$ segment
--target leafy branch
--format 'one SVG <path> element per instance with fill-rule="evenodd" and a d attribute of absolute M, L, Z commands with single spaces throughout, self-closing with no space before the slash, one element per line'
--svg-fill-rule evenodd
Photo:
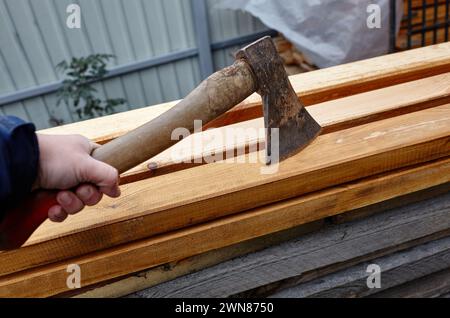
<path fill-rule="evenodd" d="M 102 100 L 94 95 L 98 92 L 92 85 L 93 82 L 101 79 L 109 72 L 106 70 L 107 62 L 115 56 L 109 54 L 94 54 L 86 57 L 76 58 L 72 58 L 70 62 L 64 61 L 60 62 L 56 67 L 57 69 L 65 74 L 67 78 L 62 82 L 62 86 L 57 93 L 58 99 L 57 106 L 63 101 L 68 107 L 72 101 L 80 120 L 83 115 L 92 118 L 96 116 L 101 116 L 105 114 L 110 114 L 114 112 L 114 107 L 125 104 L 126 100 L 122 98 L 110 99 Z"/>

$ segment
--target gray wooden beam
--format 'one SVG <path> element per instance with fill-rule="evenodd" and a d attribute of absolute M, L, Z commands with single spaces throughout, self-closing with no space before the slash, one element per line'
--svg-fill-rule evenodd
<path fill-rule="evenodd" d="M 330 225 L 321 231 L 303 236 L 295 240 L 215 266 L 133 294 L 134 297 L 217 297 L 263 295 L 271 294 L 277 291 L 280 286 L 286 288 L 344 269 L 362 262 L 409 248 L 426 242 L 444 237 L 450 234 L 450 193 L 438 197 L 410 205 L 344 224 Z"/>
<path fill-rule="evenodd" d="M 450 268 L 447 269 L 427 276 L 426 276 L 416 280 L 375 294 L 369 297 L 376 298 L 435 298 L 437 297 L 450 298 Z"/>
<path fill-rule="evenodd" d="M 415 247 L 386 256 L 361 263 L 353 267 L 328 275 L 313 280 L 278 292 L 270 296 L 277 298 L 303 298 L 307 297 L 322 298 L 346 298 L 365 297 L 376 294 L 394 287 L 410 282 L 414 285 L 416 280 L 446 269 L 450 267 L 450 236 L 442 239 L 423 244 Z M 370 264 L 375 264 L 379 266 L 381 270 L 380 277 L 380 289 L 375 288 L 371 289 L 367 287 L 367 279 L 369 275 L 366 271 Z M 401 294 L 406 294 L 406 292 L 395 292 L 395 287 L 393 291 L 386 293 L 381 293 L 381 298 L 384 295 L 391 297 L 401 296 Z"/>

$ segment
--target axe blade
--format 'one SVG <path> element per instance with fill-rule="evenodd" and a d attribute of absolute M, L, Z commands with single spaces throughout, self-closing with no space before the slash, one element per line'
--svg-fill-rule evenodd
<path fill-rule="evenodd" d="M 299 99 L 291 84 L 287 75 L 281 58 L 278 53 L 274 44 L 270 37 L 265 37 L 242 49 L 236 54 L 236 58 L 245 60 L 251 67 L 258 87 L 257 91 L 262 96 L 264 118 L 266 131 L 266 160 L 267 164 L 275 163 L 297 153 L 305 147 L 321 133 L 321 127 L 308 112 Z"/>

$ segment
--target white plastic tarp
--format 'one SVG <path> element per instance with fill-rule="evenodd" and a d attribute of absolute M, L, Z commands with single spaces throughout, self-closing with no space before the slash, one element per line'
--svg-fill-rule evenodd
<path fill-rule="evenodd" d="M 388 53 L 389 49 L 390 21 L 390 0 L 219 0 L 215 8 L 226 9 L 238 9 L 248 12 L 259 19 L 267 26 L 280 32 L 296 46 L 315 64 L 321 68 L 372 57 Z M 398 32 L 402 15 L 402 0 L 397 0 L 396 32 Z"/>

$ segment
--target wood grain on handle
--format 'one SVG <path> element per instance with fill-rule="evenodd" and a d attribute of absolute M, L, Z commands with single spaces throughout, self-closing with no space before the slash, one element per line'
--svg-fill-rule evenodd
<path fill-rule="evenodd" d="M 257 89 L 250 66 L 246 62 L 239 60 L 232 65 L 212 75 L 202 83 L 177 105 L 153 120 L 122 136 L 96 149 L 91 155 L 96 159 L 109 164 L 117 169 L 121 173 L 130 169 L 156 155 L 174 144 L 179 140 L 172 140 L 172 132 L 177 128 L 187 128 L 191 133 L 194 129 L 194 120 L 201 120 L 205 124 L 216 118 L 244 100 Z"/>

